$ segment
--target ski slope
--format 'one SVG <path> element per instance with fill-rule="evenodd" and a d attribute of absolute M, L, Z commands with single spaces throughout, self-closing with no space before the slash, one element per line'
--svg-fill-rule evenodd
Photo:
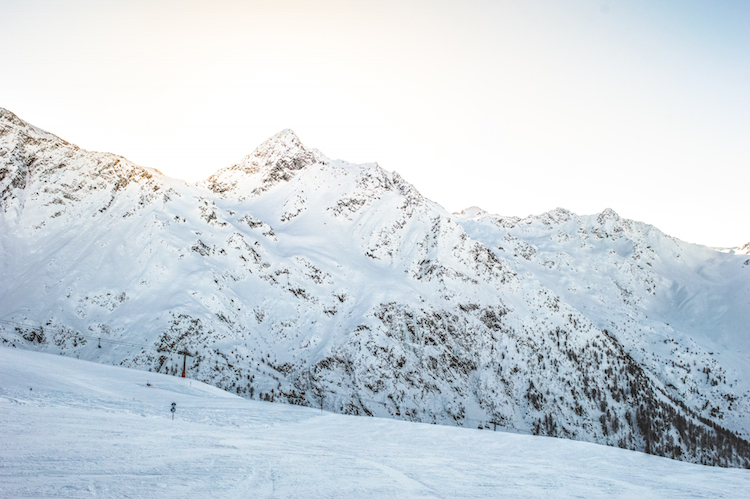
<path fill-rule="evenodd" d="M 309 408 L 247 400 L 196 381 L 13 348 L 0 349 L 0 497 L 260 497 L 289 498 L 310 497 L 342 498 L 361 497 L 638 497 L 743 497 L 750 488 L 750 471 L 696 465 L 605 446 L 562 439 L 405 422 L 388 419 L 336 415 Z M 173 402 L 177 404 L 174 421 L 169 409 Z"/>

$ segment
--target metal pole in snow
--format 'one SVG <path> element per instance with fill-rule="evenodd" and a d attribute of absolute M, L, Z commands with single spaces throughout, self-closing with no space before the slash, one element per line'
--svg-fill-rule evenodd
<path fill-rule="evenodd" d="M 186 370 L 186 359 L 187 353 L 185 350 L 183 353 L 183 368 L 182 375 L 181 377 L 185 378 Z"/>

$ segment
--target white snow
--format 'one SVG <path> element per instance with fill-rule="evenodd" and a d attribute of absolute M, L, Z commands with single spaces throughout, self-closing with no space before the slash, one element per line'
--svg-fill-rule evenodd
<path fill-rule="evenodd" d="M 638 427 L 636 409 L 658 420 L 656 405 L 683 403 L 692 411 L 748 438 L 750 427 L 750 264 L 746 255 L 724 253 L 674 240 L 649 225 L 622 219 L 613 210 L 582 217 L 563 209 L 524 219 L 496 216 L 474 207 L 452 216 L 397 175 L 374 164 L 353 165 L 305 147 L 290 130 L 275 135 L 243 160 L 197 185 L 171 179 L 111 154 L 87 152 L 45 133 L 0 109 L 0 323 L 0 343 L 105 363 L 171 374 L 182 370 L 181 349 L 195 355 L 186 365 L 190 376 L 248 398 L 298 403 L 343 412 L 471 427 L 497 420 L 505 427 L 647 451 L 646 431 Z M 677 436 L 671 422 L 656 422 L 658 451 L 694 462 L 746 464 L 729 451 L 690 446 L 698 437 Z"/>
<path fill-rule="evenodd" d="M 0 497 L 294 497 L 360 498 L 377 497 L 639 497 L 742 497 L 750 488 L 750 471 L 702 466 L 584 442 L 334 414 L 308 408 L 246 400 L 190 379 L 124 369 L 58 356 L 9 348 L 0 348 Z M 176 418 L 171 420 L 170 403 L 176 402 Z"/>

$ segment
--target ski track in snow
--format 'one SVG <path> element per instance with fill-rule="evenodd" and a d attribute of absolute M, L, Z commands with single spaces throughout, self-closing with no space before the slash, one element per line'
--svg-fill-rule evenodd
<path fill-rule="evenodd" d="M 702 466 L 594 444 L 551 438 L 331 414 L 314 409 L 246 400 L 193 380 L 102 365 L 69 358 L 3 347 L 0 351 L 0 487 L 1 497 L 293 497 L 444 497 L 744 497 L 750 487 L 750 471 Z M 171 420 L 169 406 L 176 401 L 176 418 Z"/>

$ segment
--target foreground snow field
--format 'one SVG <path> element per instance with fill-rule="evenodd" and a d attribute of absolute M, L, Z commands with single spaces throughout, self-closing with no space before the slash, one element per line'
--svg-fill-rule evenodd
<path fill-rule="evenodd" d="M 188 379 L 102 365 L 59 356 L 0 347 L 0 497 L 358 497 L 744 497 L 750 489 L 750 471 L 701 466 L 599 445 L 553 438 L 403 422 L 395 420 L 337 415 L 301 407 L 250 401 Z M 169 409 L 173 401 L 177 407 L 174 421 Z"/>

